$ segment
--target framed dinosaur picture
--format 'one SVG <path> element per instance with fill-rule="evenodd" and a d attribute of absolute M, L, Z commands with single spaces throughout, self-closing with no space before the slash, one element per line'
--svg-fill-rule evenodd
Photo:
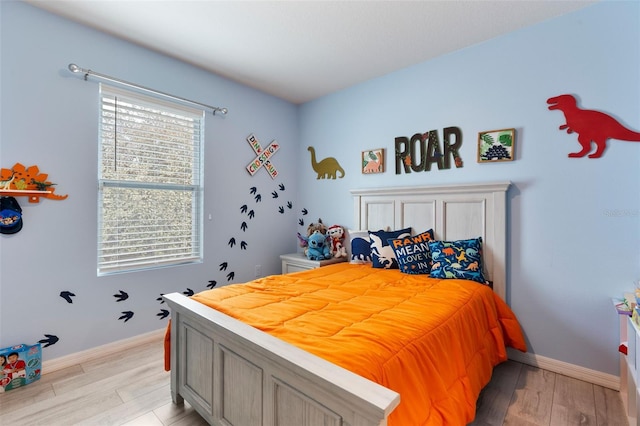
<path fill-rule="evenodd" d="M 362 174 L 384 173 L 384 151 L 383 147 L 378 149 L 373 149 L 362 151 Z"/>
<path fill-rule="evenodd" d="M 515 134 L 515 129 L 511 128 L 509 129 L 503 129 L 480 132 L 478 135 L 478 162 L 481 163 L 495 162 L 510 161 L 514 160 Z"/>

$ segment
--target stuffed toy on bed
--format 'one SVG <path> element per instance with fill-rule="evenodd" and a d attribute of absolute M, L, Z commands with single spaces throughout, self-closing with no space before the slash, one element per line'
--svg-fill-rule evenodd
<path fill-rule="evenodd" d="M 319 231 L 315 230 L 308 238 L 308 245 L 306 253 L 308 259 L 313 260 L 321 260 L 330 259 L 332 256 L 330 250 L 330 242 L 326 236 Z"/>
<path fill-rule="evenodd" d="M 337 258 L 342 257 L 347 257 L 347 252 L 345 246 L 344 248 L 345 231 L 343 227 L 339 225 L 333 225 L 328 228 L 327 234 L 330 238 L 331 242 L 331 249 L 330 249 L 332 256 Z"/>

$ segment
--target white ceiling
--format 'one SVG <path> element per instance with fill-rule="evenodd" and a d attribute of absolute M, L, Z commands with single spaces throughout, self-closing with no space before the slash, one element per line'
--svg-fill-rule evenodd
<path fill-rule="evenodd" d="M 30 4 L 194 65 L 297 104 L 302 103 L 350 86 L 490 39 L 501 35 L 587 6 L 595 1 L 543 0 L 388 1 L 300 1 L 128 0 L 22 0 Z M 77 64 L 90 69 L 92 64 Z"/>

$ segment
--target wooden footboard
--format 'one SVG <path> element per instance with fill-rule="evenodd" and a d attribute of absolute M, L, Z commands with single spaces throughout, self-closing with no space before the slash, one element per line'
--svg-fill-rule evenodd
<path fill-rule="evenodd" d="M 209 424 L 232 426 L 349 426 L 386 425 L 388 416 L 401 400 L 397 393 L 254 328 L 178 293 L 163 296 L 172 310 L 171 333 L 171 392 L 174 403 L 189 402 Z"/>

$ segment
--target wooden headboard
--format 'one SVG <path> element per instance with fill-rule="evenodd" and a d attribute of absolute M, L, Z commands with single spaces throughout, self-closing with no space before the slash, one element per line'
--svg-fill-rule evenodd
<path fill-rule="evenodd" d="M 351 190 L 354 200 L 354 229 L 359 230 L 399 229 L 411 226 L 415 234 L 432 228 L 438 240 L 455 240 L 482 237 L 484 269 L 489 280 L 493 281 L 493 289 L 502 299 L 506 301 L 506 194 L 511 182 L 499 182 L 388 188 Z"/>

